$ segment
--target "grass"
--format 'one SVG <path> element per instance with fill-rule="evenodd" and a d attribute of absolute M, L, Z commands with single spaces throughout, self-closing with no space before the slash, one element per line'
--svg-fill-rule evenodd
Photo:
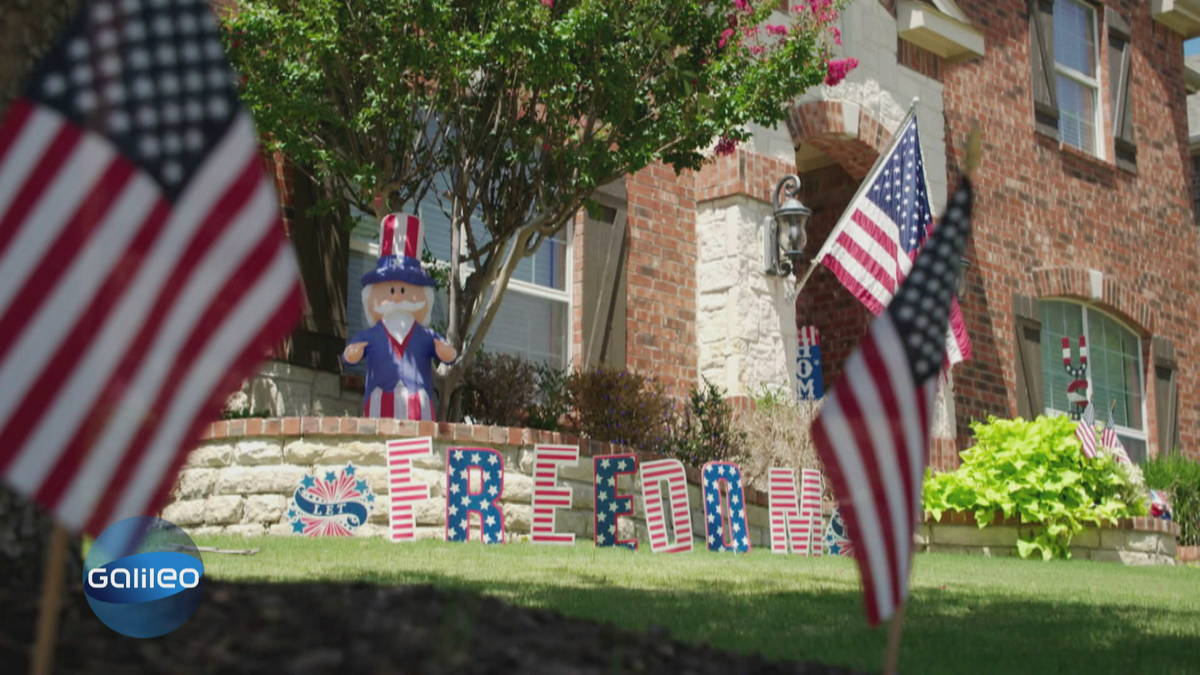
<path fill-rule="evenodd" d="M 571 547 L 461 544 L 427 541 L 398 545 L 379 539 L 338 540 L 273 537 L 254 539 L 211 535 L 197 538 L 198 545 L 228 548 L 261 548 L 256 556 L 205 555 L 206 574 L 219 580 L 367 582 L 382 585 L 427 583 L 493 595 L 519 605 L 550 608 L 571 616 L 610 622 L 630 630 L 665 626 L 673 637 L 742 653 L 761 653 L 773 659 L 813 660 L 879 671 L 887 629 L 866 627 L 856 566 L 847 559 L 776 556 L 762 550 L 738 557 L 701 551 L 680 555 L 655 555 L 581 544 Z M 916 557 L 899 669 L 907 673 L 1200 673 L 1200 568 L 1136 568 L 1086 561 L 1039 562 L 939 554 Z"/>

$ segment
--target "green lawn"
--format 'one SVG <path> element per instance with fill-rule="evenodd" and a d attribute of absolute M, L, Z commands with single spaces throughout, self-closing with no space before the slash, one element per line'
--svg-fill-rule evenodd
<path fill-rule="evenodd" d="M 198 545 L 231 548 L 262 548 L 256 556 L 205 555 L 206 573 L 219 580 L 362 581 L 384 585 L 426 583 L 490 594 L 520 605 L 550 608 L 572 616 L 611 622 L 631 630 L 664 625 L 678 640 L 706 642 L 723 649 L 783 659 L 820 661 L 879 671 L 887 630 L 866 628 L 856 566 L 847 559 L 780 556 L 761 551 L 737 557 L 698 550 L 691 554 L 669 555 L 596 548 L 588 544 L 564 547 L 423 542 L 396 545 L 380 539 L 334 539 L 199 537 Z M 1200 568 L 1135 568 L 1084 561 L 1039 562 L 939 554 L 918 556 L 915 564 L 900 669 L 909 673 L 1200 673 Z"/>

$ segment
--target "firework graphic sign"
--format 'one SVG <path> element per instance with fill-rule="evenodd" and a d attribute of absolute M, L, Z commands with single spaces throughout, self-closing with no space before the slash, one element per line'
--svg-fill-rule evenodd
<path fill-rule="evenodd" d="M 293 533 L 312 537 L 329 536 L 353 536 L 358 528 L 365 524 L 369 515 L 373 510 L 376 497 L 367 483 L 356 476 L 356 467 L 349 462 L 345 468 L 337 472 L 332 471 L 318 472 L 304 476 L 295 492 L 287 515 Z"/>

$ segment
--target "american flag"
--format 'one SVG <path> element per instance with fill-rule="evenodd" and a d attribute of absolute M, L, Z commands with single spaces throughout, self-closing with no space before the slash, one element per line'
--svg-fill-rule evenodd
<path fill-rule="evenodd" d="M 1115 421 L 1113 415 L 1113 410 L 1110 406 L 1106 425 L 1101 434 L 1101 445 L 1112 450 L 1114 453 L 1117 461 L 1128 464 L 1132 463 L 1117 434 Z"/>
<path fill-rule="evenodd" d="M 925 242 L 932 220 L 916 116 L 912 112 L 895 133 L 892 145 L 880 158 L 855 201 L 851 203 L 816 257 L 858 299 L 876 316 L 882 314 L 913 265 L 913 261 Z M 971 346 L 957 300 L 952 296 L 947 347 L 947 363 L 952 365 L 971 357 Z"/>
<path fill-rule="evenodd" d="M 293 326 L 303 310 L 296 261 L 281 224 L 276 193 L 264 170 L 251 119 L 240 107 L 211 8 L 206 0 L 97 0 L 83 5 L 0 123 L 0 379 L 0 473 L 9 484 L 51 510 L 65 526 L 95 534 L 122 518 L 155 513 L 169 490 L 188 449 L 242 379 Z"/>
<path fill-rule="evenodd" d="M 921 507 L 922 480 L 928 459 L 929 430 L 939 372 L 944 358 L 950 309 L 960 272 L 960 260 L 969 234 L 972 193 L 966 180 L 952 198 L 946 215 L 884 313 L 874 321 L 854 354 L 847 360 L 843 374 L 811 429 L 815 446 L 832 483 L 850 537 L 855 543 L 855 554 L 862 577 L 868 622 L 874 624 L 889 618 L 906 597 L 912 557 L 913 534 Z"/>
<path fill-rule="evenodd" d="M 1077 425 L 1075 434 L 1081 443 L 1083 454 L 1089 459 L 1094 458 L 1096 453 L 1095 412 L 1093 403 L 1089 400 L 1085 408 Z"/>

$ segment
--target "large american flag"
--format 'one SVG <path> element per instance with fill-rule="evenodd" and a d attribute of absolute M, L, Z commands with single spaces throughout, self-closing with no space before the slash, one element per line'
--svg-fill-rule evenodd
<path fill-rule="evenodd" d="M 960 273 L 960 258 L 969 234 L 972 193 L 966 180 L 952 198 L 949 209 L 885 312 L 873 322 L 867 335 L 845 365 L 844 371 L 812 429 L 814 443 L 830 479 L 856 553 L 862 579 L 868 620 L 872 625 L 889 618 L 906 597 L 912 557 L 913 535 L 921 508 L 922 479 L 928 459 L 929 430 L 939 372 L 943 363 L 951 306 Z"/>
<path fill-rule="evenodd" d="M 898 287 L 912 268 L 913 260 L 925 242 L 932 220 L 916 116 L 911 113 L 895 132 L 892 144 L 876 164 L 855 201 L 851 203 L 816 257 L 858 299 L 876 316 L 880 315 L 892 300 Z M 947 360 L 950 366 L 971 357 L 970 342 L 956 297 L 951 298 L 950 337 L 947 341 Z"/>
<path fill-rule="evenodd" d="M 0 382 L 0 473 L 11 486 L 47 507 L 66 526 L 95 534 L 126 516 L 155 514 L 204 424 L 216 417 L 226 396 L 301 316 L 302 296 L 294 255 L 281 225 L 277 195 L 264 167 L 251 120 L 238 104 L 233 70 L 228 66 L 207 0 L 97 0 L 84 3 L 0 123 Z"/>

